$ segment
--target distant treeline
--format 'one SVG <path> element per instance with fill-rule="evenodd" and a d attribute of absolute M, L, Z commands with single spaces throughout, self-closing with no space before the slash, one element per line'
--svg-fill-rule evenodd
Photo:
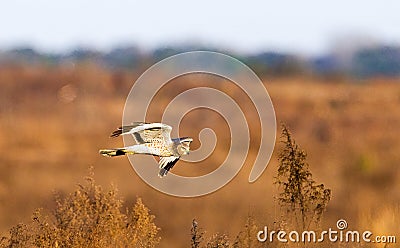
<path fill-rule="evenodd" d="M 142 70 L 166 57 L 183 52 L 201 50 L 216 51 L 225 53 L 237 58 L 248 65 L 259 74 L 278 77 L 285 76 L 307 75 L 320 76 L 345 76 L 361 78 L 382 77 L 400 77 L 400 47 L 396 46 L 377 45 L 372 47 L 355 49 L 354 51 L 345 53 L 341 52 L 333 52 L 325 55 L 310 57 L 298 56 L 290 53 L 268 52 L 262 52 L 255 54 L 249 54 L 245 55 L 223 50 L 206 47 L 163 47 L 149 51 L 145 51 L 135 46 L 131 46 L 117 47 L 107 52 L 100 51 L 84 48 L 80 48 L 64 53 L 44 53 L 28 47 L 14 49 L 6 51 L 0 51 L 0 65 L 9 63 L 38 64 L 58 65 L 64 63 L 90 62 L 95 63 L 110 69 L 115 69 Z"/>

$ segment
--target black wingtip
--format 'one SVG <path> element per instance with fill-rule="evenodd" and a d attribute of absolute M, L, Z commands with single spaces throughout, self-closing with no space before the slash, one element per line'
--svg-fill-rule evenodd
<path fill-rule="evenodd" d="M 168 163 L 165 167 L 161 168 L 159 172 L 159 177 L 161 178 L 167 175 L 169 171 L 173 168 L 176 163 L 178 162 L 179 158 L 178 158 L 173 161 Z"/>
<path fill-rule="evenodd" d="M 165 176 L 165 174 L 166 176 L 168 172 L 169 171 L 163 168 L 159 171 L 159 177 L 161 178 Z"/>
<path fill-rule="evenodd" d="M 122 133 L 122 127 L 119 128 L 113 132 L 113 133 L 109 136 L 114 138 L 120 136 Z"/>

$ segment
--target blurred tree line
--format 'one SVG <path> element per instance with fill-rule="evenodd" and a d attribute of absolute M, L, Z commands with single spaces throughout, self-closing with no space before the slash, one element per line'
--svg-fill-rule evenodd
<path fill-rule="evenodd" d="M 6 64 L 40 64 L 57 65 L 68 62 L 74 63 L 81 62 L 90 62 L 111 69 L 143 71 L 153 64 L 169 56 L 183 52 L 198 50 L 205 50 L 222 52 L 233 56 L 244 62 L 254 70 L 259 76 L 278 77 L 295 76 L 304 75 L 329 77 L 346 76 L 358 78 L 385 77 L 400 77 L 400 46 L 381 45 L 359 48 L 347 53 L 346 56 L 340 55 L 334 51 L 328 54 L 306 57 L 288 53 L 270 52 L 260 52 L 256 54 L 240 54 L 211 47 L 190 46 L 162 47 L 148 51 L 143 50 L 135 46 L 124 46 L 116 47 L 108 52 L 85 48 L 77 48 L 65 53 L 46 53 L 37 51 L 29 47 L 22 47 L 0 52 L 0 66 Z"/>

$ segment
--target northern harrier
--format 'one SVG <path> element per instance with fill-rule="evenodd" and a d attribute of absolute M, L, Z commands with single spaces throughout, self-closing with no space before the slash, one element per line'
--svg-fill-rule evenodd
<path fill-rule="evenodd" d="M 136 122 L 131 125 L 123 126 L 119 128 L 111 134 L 111 137 L 117 137 L 121 135 L 132 134 L 136 142 L 136 145 L 120 148 L 99 150 L 100 154 L 109 157 L 111 157 L 129 154 L 141 154 L 152 155 L 160 157 L 159 164 L 160 169 L 159 176 L 162 177 L 166 175 L 169 171 L 183 155 L 188 155 L 190 150 L 190 144 L 194 139 L 187 137 L 171 139 L 170 135 L 172 128 L 166 124 L 158 123 L 148 123 Z"/>

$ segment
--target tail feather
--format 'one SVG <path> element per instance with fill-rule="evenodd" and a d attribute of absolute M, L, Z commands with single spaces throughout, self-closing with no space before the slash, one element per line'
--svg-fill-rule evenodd
<path fill-rule="evenodd" d="M 103 149 L 99 151 L 100 154 L 104 156 L 109 157 L 120 156 L 128 154 L 134 154 L 134 152 L 133 151 L 129 151 L 123 148 L 119 148 L 117 149 Z"/>

